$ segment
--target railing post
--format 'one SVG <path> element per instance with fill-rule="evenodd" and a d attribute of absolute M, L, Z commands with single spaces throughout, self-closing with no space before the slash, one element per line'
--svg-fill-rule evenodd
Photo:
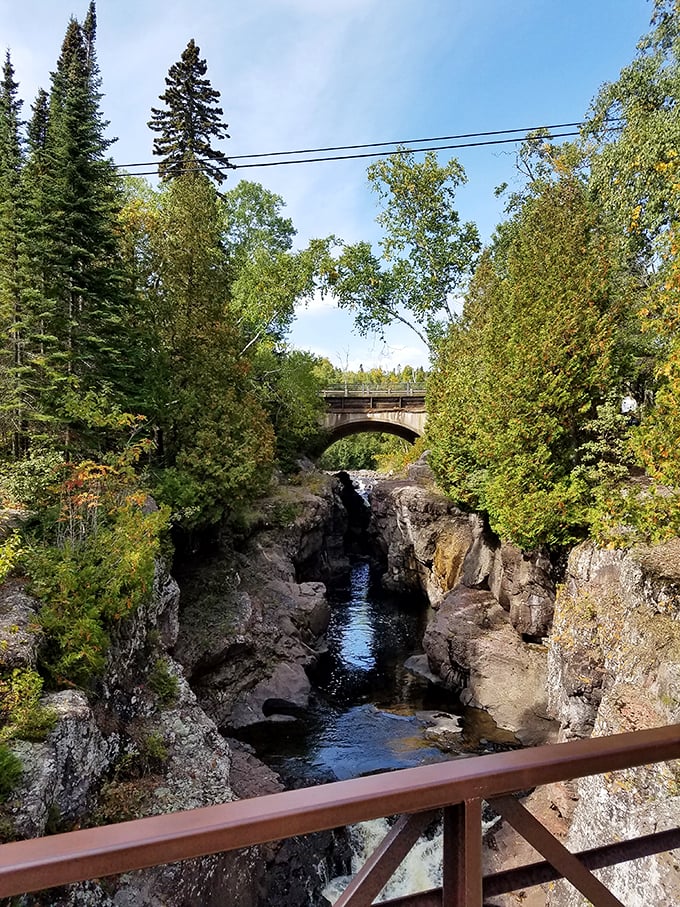
<path fill-rule="evenodd" d="M 444 808 L 443 825 L 443 882 L 442 907 L 482 907 L 482 878 L 481 855 L 482 834 L 481 821 L 481 799 L 474 799 Z"/>

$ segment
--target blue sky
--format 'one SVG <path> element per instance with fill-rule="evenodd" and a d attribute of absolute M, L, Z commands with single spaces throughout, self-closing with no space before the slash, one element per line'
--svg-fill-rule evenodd
<path fill-rule="evenodd" d="M 632 58 L 638 38 L 647 31 L 652 4 L 643 0 L 246 0 L 98 0 L 98 52 L 103 81 L 103 109 L 118 140 L 111 150 L 117 163 L 151 160 L 152 135 L 145 125 L 163 87 L 165 74 L 192 36 L 200 46 L 213 86 L 219 90 L 231 137 L 223 150 L 237 154 L 507 129 L 581 120 L 601 83 L 613 79 Z M 379 238 L 374 220 L 377 211 L 366 180 L 366 160 L 245 170 L 244 178 L 257 181 L 283 196 L 302 245 L 311 237 L 333 233 L 348 241 Z M 0 0 L 0 41 L 11 50 L 26 114 L 39 86 L 48 88 L 69 15 L 84 16 L 88 0 Z M 291 338 L 294 344 L 327 356 L 338 366 L 425 364 L 425 350 L 405 328 L 389 331 L 385 343 L 353 334 L 351 316 L 317 301 L 299 313 Z M 475 221 L 486 240 L 502 216 L 502 202 L 493 195 L 495 186 L 515 180 L 513 146 L 454 151 L 467 171 L 468 184 L 457 193 L 461 219 Z M 239 178 L 230 173 L 230 186 Z"/>

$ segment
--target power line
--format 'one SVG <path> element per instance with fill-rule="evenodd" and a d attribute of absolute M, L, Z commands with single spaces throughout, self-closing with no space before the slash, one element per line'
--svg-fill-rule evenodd
<path fill-rule="evenodd" d="M 414 150 L 409 148 L 319 157 L 297 158 L 289 160 L 264 161 L 242 164 L 231 164 L 224 166 L 210 165 L 212 170 L 222 171 L 268 167 L 370 158 L 405 154 Z M 485 141 L 436 145 L 415 149 L 419 151 L 436 151 L 509 144 L 532 140 L 526 134 L 512 138 L 488 140 Z M 180 174 L 201 169 L 200 162 L 193 166 L 172 168 L 173 174 Z M 579 130 L 552 134 L 549 139 L 579 136 Z M 137 164 L 115 165 L 120 168 L 139 166 L 153 166 L 157 168 L 159 164 L 152 162 Z M 133 175 L 144 176 L 157 176 L 157 169 L 149 171 L 138 171 Z M 264 156 L 284 155 L 305 152 L 271 152 Z M 231 160 L 257 157 L 261 156 L 253 154 L 230 158 Z M 343 147 L 377 147 L 383 143 L 374 143 L 366 145 L 348 146 Z M 504 134 L 500 133 L 479 133 L 475 135 L 485 135 Z M 543 137 L 536 137 L 536 141 L 543 140 Z M 434 141 L 424 139 L 419 141 Z M 317 149 L 321 152 L 325 149 Z"/>
<path fill-rule="evenodd" d="M 445 142 L 471 138 L 481 138 L 497 135 L 508 135 L 514 133 L 526 133 L 539 130 L 560 129 L 583 126 L 582 122 L 567 123 L 470 133 L 439 136 L 426 138 L 407 139 L 337 146 L 317 147 L 285 151 L 278 151 L 262 153 L 254 153 L 229 156 L 230 161 L 304 154 L 315 154 L 339 151 L 350 151 L 369 148 L 375 148 L 393 145 L 409 145 L 436 142 Z M 122 164 L 115 165 L 123 169 L 132 167 L 151 166 L 158 166 L 158 161 Z"/>

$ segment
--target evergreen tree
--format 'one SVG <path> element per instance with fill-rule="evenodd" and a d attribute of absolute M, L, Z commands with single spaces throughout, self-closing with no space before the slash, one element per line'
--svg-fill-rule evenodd
<path fill-rule="evenodd" d="M 160 97 L 167 109 L 152 108 L 152 117 L 148 124 L 151 129 L 159 134 L 154 140 L 153 153 L 164 158 L 159 165 L 159 173 L 162 179 L 168 180 L 194 167 L 202 170 L 220 185 L 225 178 L 224 170 L 232 166 L 222 152 L 212 147 L 211 140 L 229 138 L 226 124 L 222 122 L 223 110 L 216 105 L 221 93 L 212 88 L 209 79 L 205 78 L 207 67 L 206 61 L 199 58 L 200 49 L 191 38 L 180 60 L 172 65 L 165 80 L 167 89 Z"/>
<path fill-rule="evenodd" d="M 502 537 L 528 549 L 541 544 L 566 544 L 581 536 L 588 521 L 589 490 L 584 475 L 584 447 L 599 406 L 619 383 L 622 365 L 621 336 L 630 288 L 630 276 L 623 263 L 622 243 L 578 176 L 567 170 L 566 156 L 555 160 L 556 178 L 534 182 L 515 217 L 498 230 L 493 245 L 483 256 L 470 287 L 461 321 L 452 327 L 439 350 L 436 367 L 428 385 L 428 433 L 433 471 L 446 490 L 462 503 L 487 512 L 492 528 Z"/>
<path fill-rule="evenodd" d="M 47 241 L 36 251 L 41 259 L 44 288 L 43 310 L 45 355 L 42 361 L 46 376 L 42 404 L 44 413 L 57 414 L 66 425 L 66 445 L 72 443 L 74 423 L 92 420 L 84 410 L 114 408 L 125 404 L 129 362 L 123 351 L 127 302 L 122 287 L 121 264 L 116 235 L 120 198 L 115 167 L 106 154 L 111 142 L 104 134 L 107 125 L 100 113 L 100 80 L 94 49 L 96 22 L 94 3 L 90 5 L 85 29 L 74 19 L 70 20 L 52 83 L 45 135 L 45 150 L 51 165 L 35 173 L 35 204 L 42 210 L 46 230 L 41 237 Z M 44 125 L 44 110 L 40 109 L 34 118 L 33 140 L 39 143 Z M 34 155 L 41 153 L 37 144 Z"/>
<path fill-rule="evenodd" d="M 18 84 L 14 78 L 14 70 L 8 50 L 5 60 L 0 87 L 0 389 L 0 427 L 2 448 L 11 446 L 14 456 L 19 456 L 24 445 L 22 438 L 23 416 L 23 391 L 21 377 L 23 362 L 24 331 L 20 284 L 19 253 L 22 232 L 21 189 L 22 145 L 20 134 L 20 114 L 22 102 L 17 96 Z"/>

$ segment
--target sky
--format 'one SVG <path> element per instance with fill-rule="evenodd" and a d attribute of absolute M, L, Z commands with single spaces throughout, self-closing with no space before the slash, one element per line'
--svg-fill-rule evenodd
<path fill-rule="evenodd" d="M 644 0 L 204 0 L 98 0 L 98 56 L 103 84 L 102 109 L 117 140 L 110 150 L 117 164 L 151 161 L 152 135 L 146 124 L 164 86 L 165 75 L 193 37 L 208 65 L 208 78 L 218 91 L 231 138 L 220 147 L 229 155 L 256 153 L 523 128 L 581 121 L 602 83 L 613 80 L 634 55 L 637 41 L 648 29 L 652 3 Z M 259 182 L 285 199 L 285 212 L 297 229 L 296 245 L 303 247 L 310 238 L 334 234 L 346 242 L 379 241 L 376 201 L 366 179 L 367 160 L 248 169 L 230 172 L 226 189 L 242 178 Z M 293 345 L 323 355 L 344 369 L 427 365 L 427 350 L 407 328 L 390 329 L 384 339 L 360 337 L 353 329 L 351 314 L 335 308 L 332 300 L 317 299 L 300 309 L 290 338 Z M 88 0 L 0 0 L 0 45 L 10 49 L 27 117 L 39 86 L 48 89 L 69 17 L 84 18 Z M 440 152 L 442 163 L 455 153 L 469 178 L 456 197 L 461 220 L 476 222 L 485 242 L 503 217 L 503 202 L 493 192 L 500 183 L 518 184 L 513 145 Z"/>

